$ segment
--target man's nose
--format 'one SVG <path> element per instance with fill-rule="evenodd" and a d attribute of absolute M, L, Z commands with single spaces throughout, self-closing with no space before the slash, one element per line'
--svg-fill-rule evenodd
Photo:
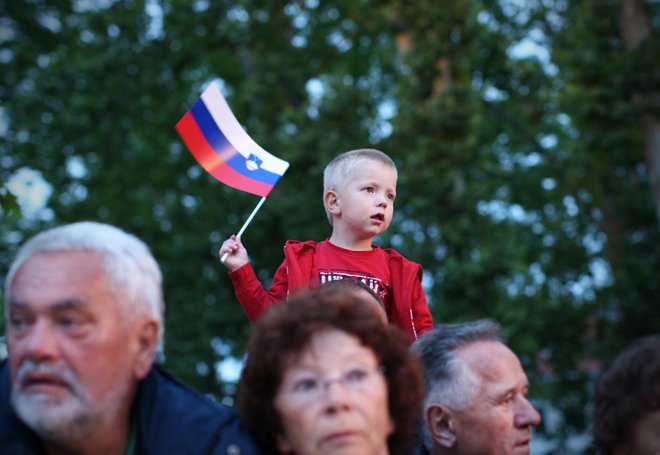
<path fill-rule="evenodd" d="M 57 341 L 55 330 L 49 322 L 45 321 L 36 321 L 20 341 L 24 355 L 36 361 L 46 360 L 56 358 L 58 350 Z"/>
<path fill-rule="evenodd" d="M 542 419 L 540 414 L 533 406 L 527 398 L 521 397 L 520 403 L 518 405 L 515 416 L 515 423 L 516 427 L 536 426 L 540 424 Z"/>

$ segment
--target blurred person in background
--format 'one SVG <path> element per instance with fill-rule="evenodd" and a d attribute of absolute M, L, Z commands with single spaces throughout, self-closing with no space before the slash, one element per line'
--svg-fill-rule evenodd
<path fill-rule="evenodd" d="M 660 335 L 651 335 L 636 341 L 618 356 L 608 371 L 604 373 L 598 381 L 595 388 L 593 424 L 593 443 L 602 455 L 660 455 Z"/>
<path fill-rule="evenodd" d="M 528 379 L 517 356 L 504 343 L 499 324 L 492 320 L 484 319 L 471 322 L 436 325 L 435 329 L 423 334 L 410 348 L 420 356 L 424 372 L 426 388 L 420 425 L 421 443 L 417 450 L 419 454 L 490 455 L 525 455 L 530 453 L 529 443 L 532 437 L 532 427 L 541 423 L 541 416 L 527 399 Z"/>
<path fill-rule="evenodd" d="M 81 222 L 50 229 L 32 238 L 21 247 L 6 277 L 5 312 L 8 359 L 0 363 L 0 453 L 21 455 L 42 454 L 196 454 L 259 453 L 248 434 L 240 425 L 236 411 L 212 401 L 182 384 L 153 363 L 162 341 L 164 308 L 161 271 L 146 245 L 136 237 L 110 225 L 92 222 Z"/>
<path fill-rule="evenodd" d="M 418 359 L 409 352 L 406 334 L 393 325 L 386 325 L 373 307 L 351 292 L 328 292 L 318 288 L 292 296 L 286 305 L 273 306 L 255 325 L 248 347 L 247 358 L 239 389 L 238 402 L 245 424 L 252 430 L 264 449 L 280 453 L 294 453 L 298 455 L 348 453 L 367 455 L 380 454 L 410 453 L 414 424 L 419 413 L 422 395 L 422 379 Z"/>

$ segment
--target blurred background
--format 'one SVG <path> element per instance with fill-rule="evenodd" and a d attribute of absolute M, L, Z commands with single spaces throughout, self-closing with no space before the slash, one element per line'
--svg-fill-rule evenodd
<path fill-rule="evenodd" d="M 152 249 L 164 273 L 167 323 L 164 365 L 192 387 L 232 405 L 249 325 L 216 252 L 224 239 L 237 231 L 260 199 L 221 184 L 205 173 L 185 148 L 173 127 L 211 81 L 218 80 L 235 115 L 258 145 L 292 164 L 242 238 L 260 277 L 267 286 L 281 260 L 285 239 L 323 239 L 331 233 L 321 203 L 323 166 L 338 153 L 360 147 L 378 147 L 396 160 L 400 175 L 394 222 L 378 244 L 395 248 L 424 267 L 428 301 L 436 322 L 454 322 L 490 316 L 499 320 L 513 349 L 521 356 L 532 385 L 530 393 L 545 419 L 535 436 L 533 454 L 589 453 L 590 397 L 594 381 L 623 347 L 642 335 L 660 331 L 660 0 L 308 0 L 304 1 L 138 0 L 0 0 L 0 279 L 4 277 L 17 247 L 36 232 L 57 224 L 88 219 L 114 224 L 142 238 Z"/>

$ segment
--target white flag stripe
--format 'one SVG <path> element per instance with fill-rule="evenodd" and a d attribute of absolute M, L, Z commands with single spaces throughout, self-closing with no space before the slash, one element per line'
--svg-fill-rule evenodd
<path fill-rule="evenodd" d="M 263 161 L 260 167 L 265 170 L 282 176 L 289 166 L 289 163 L 271 154 L 262 148 L 247 134 L 238 121 L 231 110 L 222 94 L 218 83 L 214 81 L 209 86 L 200 96 L 214 120 L 225 136 L 238 151 L 242 155 L 247 159 L 251 153 L 258 157 Z"/>

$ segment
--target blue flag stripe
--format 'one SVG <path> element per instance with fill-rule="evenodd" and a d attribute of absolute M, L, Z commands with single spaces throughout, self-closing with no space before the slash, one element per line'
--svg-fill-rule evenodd
<path fill-rule="evenodd" d="M 199 99 L 195 104 L 190 111 L 208 143 L 224 162 L 228 164 L 232 169 L 248 178 L 272 185 L 275 185 L 281 175 L 270 172 L 258 167 L 254 170 L 250 170 L 246 158 L 238 152 L 236 148 L 232 145 L 222 132 L 212 117 L 202 99 Z"/>

